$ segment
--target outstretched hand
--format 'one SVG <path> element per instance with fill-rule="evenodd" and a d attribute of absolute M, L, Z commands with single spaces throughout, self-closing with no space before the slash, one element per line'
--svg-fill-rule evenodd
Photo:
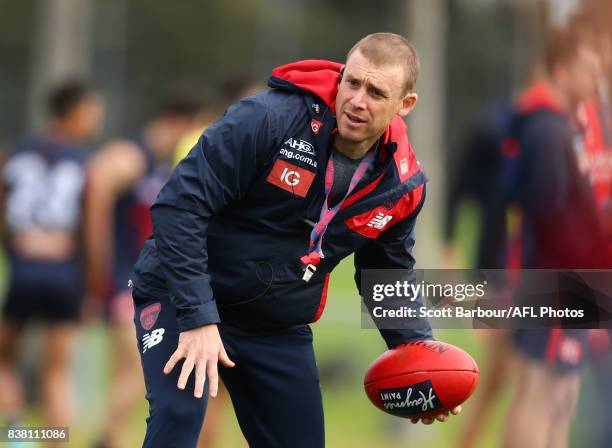
<path fill-rule="evenodd" d="M 449 416 L 449 411 L 446 412 L 438 415 L 434 418 L 418 419 L 411 419 L 412 423 L 414 424 L 419 422 L 419 419 L 423 424 L 427 425 L 431 424 L 436 420 L 440 422 L 445 422 L 448 420 Z M 462 410 L 461 406 L 456 406 L 458 407 L 453 408 L 450 412 L 453 415 L 458 415 L 461 411 Z"/>
<path fill-rule="evenodd" d="M 177 348 L 164 367 L 164 373 L 169 374 L 181 359 L 185 359 L 178 381 L 177 386 L 181 390 L 185 388 L 189 377 L 195 367 L 195 382 L 194 395 L 197 399 L 202 397 L 206 378 L 208 378 L 208 392 L 211 397 L 216 397 L 218 389 L 218 361 L 227 367 L 234 367 L 234 362 L 230 360 L 225 350 L 216 323 L 186 331 L 180 333 Z"/>

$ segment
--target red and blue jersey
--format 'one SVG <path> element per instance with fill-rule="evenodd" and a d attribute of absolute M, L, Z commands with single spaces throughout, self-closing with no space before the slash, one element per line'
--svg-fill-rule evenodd
<path fill-rule="evenodd" d="M 525 91 L 518 100 L 508 136 L 502 144 L 502 169 L 500 178 L 508 202 L 519 209 L 521 214 L 520 262 L 511 264 L 515 267 L 549 269 L 585 269 L 606 267 L 605 240 L 593 192 L 587 174 L 580 170 L 578 159 L 578 147 L 583 139 L 573 121 L 573 117 L 559 105 L 545 83 L 537 83 Z"/>
<path fill-rule="evenodd" d="M 128 283 L 132 269 L 145 242 L 152 232 L 152 225 L 149 210 L 157 195 L 168 178 L 171 171 L 170 164 L 156 163 L 153 156 L 142 141 L 134 141 L 141 152 L 145 161 L 145 173 L 126 191 L 122 193 L 116 201 L 114 213 L 114 236 L 112 293 L 127 289 Z"/>
<path fill-rule="evenodd" d="M 609 205 L 612 200 L 612 117 L 608 106 L 601 100 L 595 100 L 584 104 L 580 108 L 578 115 L 579 121 L 583 128 L 584 138 L 583 152 L 586 157 L 590 182 L 591 182 L 598 206 L 604 208 Z"/>

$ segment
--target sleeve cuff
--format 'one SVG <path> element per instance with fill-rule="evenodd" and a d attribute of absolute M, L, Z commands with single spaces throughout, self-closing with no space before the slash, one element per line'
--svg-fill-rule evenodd
<path fill-rule="evenodd" d="M 389 350 L 392 349 L 404 344 L 405 344 L 419 340 L 435 340 L 431 330 L 428 326 L 415 331 L 416 330 L 379 330 Z"/>
<path fill-rule="evenodd" d="M 220 318 L 215 301 L 211 301 L 186 310 L 177 310 L 177 318 L 179 331 L 182 332 L 207 325 L 212 324 L 220 323 Z"/>

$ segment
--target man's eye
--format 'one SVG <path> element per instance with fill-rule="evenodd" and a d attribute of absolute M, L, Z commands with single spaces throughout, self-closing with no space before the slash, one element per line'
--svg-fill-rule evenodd
<path fill-rule="evenodd" d="M 348 80 L 348 82 L 351 86 L 355 86 L 355 87 L 359 85 L 359 82 L 358 81 L 353 79 L 354 80 Z"/>

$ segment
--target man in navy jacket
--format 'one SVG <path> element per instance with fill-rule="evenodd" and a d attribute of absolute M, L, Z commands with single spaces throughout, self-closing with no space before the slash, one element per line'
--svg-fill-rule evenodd
<path fill-rule="evenodd" d="M 312 59 L 275 68 L 269 81 L 271 91 L 244 99 L 230 108 L 223 118 L 208 129 L 164 186 L 151 210 L 155 235 L 147 242 L 136 265 L 133 280 L 137 330 L 150 407 L 145 446 L 194 446 L 206 408 L 205 378 L 210 396 L 215 397 L 220 373 L 231 396 L 241 428 L 251 447 L 318 447 L 324 445 L 323 418 L 320 389 L 308 323 L 316 321 L 323 311 L 330 272 L 345 257 L 355 252 L 356 280 L 359 286 L 361 269 L 376 268 L 412 269 L 415 219 L 424 202 L 426 178 L 414 156 L 402 118 L 414 108 L 418 96 L 412 91 L 419 69 L 417 53 L 405 38 L 387 32 L 362 38 L 349 52 L 346 65 Z M 408 330 L 380 330 L 389 348 L 414 340 L 433 338 L 426 320 L 415 321 Z"/>

